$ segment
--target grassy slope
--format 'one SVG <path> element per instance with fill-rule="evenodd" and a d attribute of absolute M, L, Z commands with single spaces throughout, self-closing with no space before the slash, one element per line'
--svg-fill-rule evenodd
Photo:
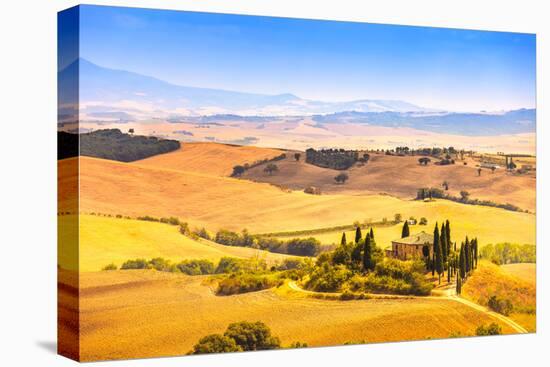
<path fill-rule="evenodd" d="M 302 190 L 308 186 L 317 186 L 325 193 L 386 193 L 403 198 L 415 198 L 418 187 L 432 187 L 441 188 L 444 181 L 449 183 L 449 193 L 457 197 L 462 189 L 470 192 L 472 198 L 491 200 L 498 203 L 512 203 L 523 209 L 535 211 L 535 197 L 536 181 L 534 176 L 520 175 L 512 175 L 501 169 L 492 174 L 489 170 L 483 170 L 480 177 L 477 172 L 476 162 L 469 160 L 469 166 L 464 166 L 461 161 L 454 165 L 442 166 L 433 165 L 423 166 L 418 165 L 418 157 L 402 157 L 371 154 L 371 159 L 368 164 L 362 167 L 355 166 L 348 171 L 349 179 L 344 186 L 335 184 L 334 177 L 339 172 L 318 167 L 305 163 L 303 159 L 299 162 L 295 162 L 292 154 L 288 154 L 288 159 L 278 162 L 279 172 L 271 176 L 264 173 L 261 165 L 246 172 L 244 178 L 260 182 L 268 182 L 298 190 Z"/>
<path fill-rule="evenodd" d="M 243 320 L 254 321 L 263 320 L 281 340 L 284 346 L 294 341 L 305 341 L 310 346 L 337 345 L 350 341 L 380 342 L 448 337 L 452 333 L 473 335 L 477 326 L 494 320 L 486 315 L 453 301 L 428 299 L 351 301 L 347 302 L 318 300 L 271 290 L 224 297 L 216 297 L 207 286 L 201 285 L 204 277 L 190 277 L 174 274 L 164 274 L 153 271 L 116 271 L 82 274 L 81 313 L 83 326 L 81 344 L 83 360 L 145 357 L 184 354 L 204 335 L 223 332 L 229 323 Z M 506 325 L 502 325 L 505 332 L 513 332 Z"/>
<path fill-rule="evenodd" d="M 481 261 L 478 268 L 465 284 L 463 290 L 463 296 L 473 301 L 486 306 L 489 298 L 493 295 L 510 300 L 515 308 L 520 308 L 521 311 L 528 309 L 536 310 L 536 292 L 535 275 L 531 274 L 529 277 L 532 281 L 527 281 L 517 276 L 512 275 L 509 270 L 504 270 L 500 267 L 486 261 Z M 536 331 L 536 314 L 531 314 L 527 312 L 518 312 L 516 311 L 510 315 L 511 318 L 526 328 L 530 331 Z M 535 267 L 527 266 L 533 271 Z"/>
<path fill-rule="evenodd" d="M 402 200 L 384 195 L 310 195 L 299 192 L 287 192 L 270 185 L 235 179 L 167 169 L 155 169 L 143 166 L 90 158 L 81 158 L 81 211 L 131 215 L 176 216 L 196 226 L 205 226 L 210 230 L 224 228 L 241 231 L 244 227 L 254 233 L 308 229 L 349 224 L 357 220 L 362 221 L 368 218 L 379 220 L 383 217 L 392 218 L 395 213 L 401 213 L 405 219 L 412 215 L 418 218 L 424 216 L 432 223 L 446 219 L 451 219 L 455 238 L 476 234 L 482 243 L 507 241 L 522 243 L 535 243 L 535 215 L 513 212 L 495 208 L 467 205 L 441 200 L 429 203 Z M 519 232 L 514 228 L 523 228 Z"/>
<path fill-rule="evenodd" d="M 521 263 L 517 264 L 512 264 L 502 265 L 500 268 L 507 273 L 517 277 L 534 285 L 536 285 L 536 264 L 532 263 Z"/>
<path fill-rule="evenodd" d="M 183 143 L 179 150 L 166 154 L 162 154 L 139 161 L 133 162 L 139 165 L 155 168 L 166 168 L 194 172 L 205 173 L 220 176 L 228 176 L 232 173 L 234 165 L 250 164 L 259 160 L 272 158 L 281 154 L 283 152 L 277 149 L 261 148 L 250 146 L 236 146 L 212 143 Z"/>
<path fill-rule="evenodd" d="M 185 259 L 207 259 L 215 262 L 225 256 L 247 258 L 258 256 L 265 259 L 270 263 L 284 259 L 289 255 L 277 254 L 248 248 L 224 246 L 207 241 L 198 242 L 180 234 L 177 227 L 162 223 L 84 215 L 80 216 L 80 271 L 99 271 L 107 264 L 114 263 L 119 267 L 126 260 L 138 258 L 150 259 L 154 257 L 163 257 L 175 262 Z M 65 248 L 60 248 L 61 257 L 60 264 L 63 268 L 72 269 L 75 262 L 76 253 L 72 253 Z M 59 224 L 73 224 L 72 216 L 61 216 Z M 60 236 L 69 236 L 70 232 L 60 231 Z"/>

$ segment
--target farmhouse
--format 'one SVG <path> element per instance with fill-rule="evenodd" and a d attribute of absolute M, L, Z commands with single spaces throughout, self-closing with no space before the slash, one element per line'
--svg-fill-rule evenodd
<path fill-rule="evenodd" d="M 415 258 L 420 258 L 424 257 L 423 252 L 423 247 L 428 246 L 431 258 L 433 250 L 433 235 L 423 231 L 421 232 L 407 237 L 394 240 L 392 242 L 391 248 L 386 249 L 386 256 L 404 260 Z"/>

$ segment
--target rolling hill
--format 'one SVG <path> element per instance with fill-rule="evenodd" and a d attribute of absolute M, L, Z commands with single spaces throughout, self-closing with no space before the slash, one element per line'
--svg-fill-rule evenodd
<path fill-rule="evenodd" d="M 495 296 L 503 300 L 509 300 L 513 306 L 513 310 L 509 317 L 532 332 L 536 331 L 536 288 L 535 269 L 534 264 L 514 264 L 511 271 L 509 265 L 502 267 L 493 264 L 486 261 L 480 261 L 478 268 L 474 272 L 472 276 L 468 278 L 463 287 L 463 296 L 482 305 L 486 305 L 491 296 Z M 521 275 L 517 275 L 513 273 L 521 271 Z"/>
<path fill-rule="evenodd" d="M 482 244 L 500 242 L 535 243 L 535 215 L 513 212 L 495 208 L 467 205 L 441 200 L 427 203 L 400 199 L 386 195 L 351 195 L 347 194 L 309 195 L 302 192 L 283 190 L 269 184 L 165 168 L 160 168 L 82 157 L 80 161 L 80 211 L 86 213 L 93 212 L 128 215 L 133 217 L 147 215 L 158 217 L 176 216 L 194 226 L 205 227 L 212 232 L 222 228 L 239 231 L 246 227 L 252 233 L 291 231 L 346 225 L 367 219 L 380 220 L 385 217 L 391 220 L 395 213 L 401 213 L 405 219 L 411 216 L 428 218 L 431 223 L 448 219 L 452 222 L 455 239 L 465 235 L 477 236 Z M 72 209 L 70 198 L 60 197 L 60 210 Z M 61 180 L 69 184 L 76 182 L 76 177 L 63 177 L 64 170 L 60 168 Z M 60 166 L 72 164 L 70 159 L 59 162 Z M 484 218 L 473 222 L 472 218 Z"/>
<path fill-rule="evenodd" d="M 277 254 L 250 248 L 225 246 L 201 239 L 196 241 L 179 233 L 178 227 L 156 222 L 141 221 L 92 215 L 81 215 L 79 219 L 79 263 L 81 272 L 98 271 L 108 264 L 113 263 L 119 267 L 127 260 L 139 258 L 144 258 L 148 260 L 155 257 L 162 257 L 173 262 L 178 262 L 188 259 L 205 259 L 216 262 L 223 257 L 249 258 L 256 257 L 263 258 L 270 264 L 293 256 L 281 254 Z M 77 254 L 64 247 L 60 247 L 60 266 L 65 269 L 75 270 L 76 259 L 72 258 Z M 60 226 L 75 224 L 70 216 L 60 216 Z M 60 244 L 71 243 L 63 236 L 71 236 L 70 232 L 60 231 Z"/>
<path fill-rule="evenodd" d="M 347 171 L 350 179 L 343 185 L 335 184 L 334 177 L 340 172 L 305 163 L 305 155 L 302 151 L 299 163 L 295 161 L 293 153 L 287 154 L 287 159 L 277 162 L 279 171 L 271 176 L 262 171 L 266 166 L 259 166 L 249 170 L 244 174 L 243 178 L 260 182 L 266 182 L 296 190 L 302 190 L 309 186 L 319 187 L 322 193 L 356 194 L 363 193 L 377 194 L 384 193 L 406 199 L 415 198 L 419 187 L 433 187 L 442 189 L 442 182 L 448 181 L 450 195 L 459 197 L 462 190 L 468 191 L 471 197 L 503 204 L 509 203 L 530 211 L 536 211 L 536 177 L 532 175 L 515 175 L 500 169 L 493 173 L 489 170 L 483 170 L 479 177 L 475 165 L 480 163 L 467 158 L 468 166 L 463 165 L 460 161 L 454 165 L 440 166 L 432 164 L 424 167 L 417 162 L 419 157 L 403 156 L 391 156 L 380 154 L 371 154 L 371 158 L 367 164 L 360 167 L 356 165 Z"/>
<path fill-rule="evenodd" d="M 265 322 L 286 347 L 294 341 L 306 342 L 311 347 L 342 344 L 348 342 L 364 342 L 368 343 L 448 337 L 452 335 L 474 335 L 477 326 L 496 321 L 490 316 L 454 301 L 443 299 L 398 299 L 355 301 L 351 302 L 319 300 L 276 290 L 268 290 L 225 297 L 215 296 L 208 285 L 203 285 L 205 278 L 138 270 L 83 273 L 80 277 L 81 290 L 80 307 L 81 323 L 87 327 L 81 329 L 80 357 L 81 361 L 178 355 L 188 352 L 199 339 L 207 334 L 223 332 L 228 324 L 240 320 Z M 68 323 L 61 323 L 60 332 L 68 337 L 75 337 L 76 332 Z M 502 326 L 504 334 L 514 332 L 508 326 L 497 321 Z M 68 297 L 67 290 L 62 288 L 61 297 Z M 67 313 L 71 310 L 63 308 L 61 314 Z"/>
<path fill-rule="evenodd" d="M 138 165 L 154 168 L 164 168 L 192 172 L 209 174 L 217 176 L 228 176 L 232 173 L 234 165 L 250 164 L 260 160 L 272 158 L 279 155 L 284 152 L 278 149 L 260 148 L 249 146 L 240 146 L 212 143 L 186 143 L 178 150 L 171 153 L 159 155 L 134 162 Z"/>

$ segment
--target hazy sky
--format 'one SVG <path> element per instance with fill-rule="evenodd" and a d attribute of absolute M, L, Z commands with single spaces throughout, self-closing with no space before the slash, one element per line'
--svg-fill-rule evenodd
<path fill-rule="evenodd" d="M 362 99 L 400 99 L 423 106 L 458 111 L 496 110 L 535 107 L 535 36 L 530 34 L 507 33 L 325 21 L 321 21 L 108 7 L 82 6 L 81 11 L 81 56 L 101 66 L 131 71 L 155 77 L 176 84 L 269 94 L 292 93 L 304 98 L 331 101 Z"/>

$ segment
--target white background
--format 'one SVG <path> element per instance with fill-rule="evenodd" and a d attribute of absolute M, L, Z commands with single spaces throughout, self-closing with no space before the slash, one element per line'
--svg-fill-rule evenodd
<path fill-rule="evenodd" d="M 33 1 L 13 0 L 2 3 L 0 26 L 0 163 L 0 363 L 5 366 L 67 366 L 76 363 L 55 354 L 56 326 L 56 12 L 78 3 L 74 1 L 52 0 Z M 149 7 L 233 13 L 437 26 L 537 33 L 538 127 L 538 206 L 537 215 L 538 225 L 538 333 L 534 335 L 509 336 L 382 344 L 211 356 L 183 357 L 101 363 L 95 365 L 132 366 L 279 366 L 312 365 L 327 366 L 356 365 L 459 366 L 470 365 L 527 366 L 547 365 L 550 345 L 548 314 L 548 253 L 546 249 L 548 236 L 548 193 L 543 190 L 548 183 L 548 103 L 549 69 L 550 29 L 545 1 L 518 0 L 514 1 L 498 0 L 425 1 L 421 0 L 381 1 L 349 1 L 345 0 L 319 1 L 289 0 L 221 1 L 127 0 L 123 1 L 92 1 L 96 4 Z"/>

